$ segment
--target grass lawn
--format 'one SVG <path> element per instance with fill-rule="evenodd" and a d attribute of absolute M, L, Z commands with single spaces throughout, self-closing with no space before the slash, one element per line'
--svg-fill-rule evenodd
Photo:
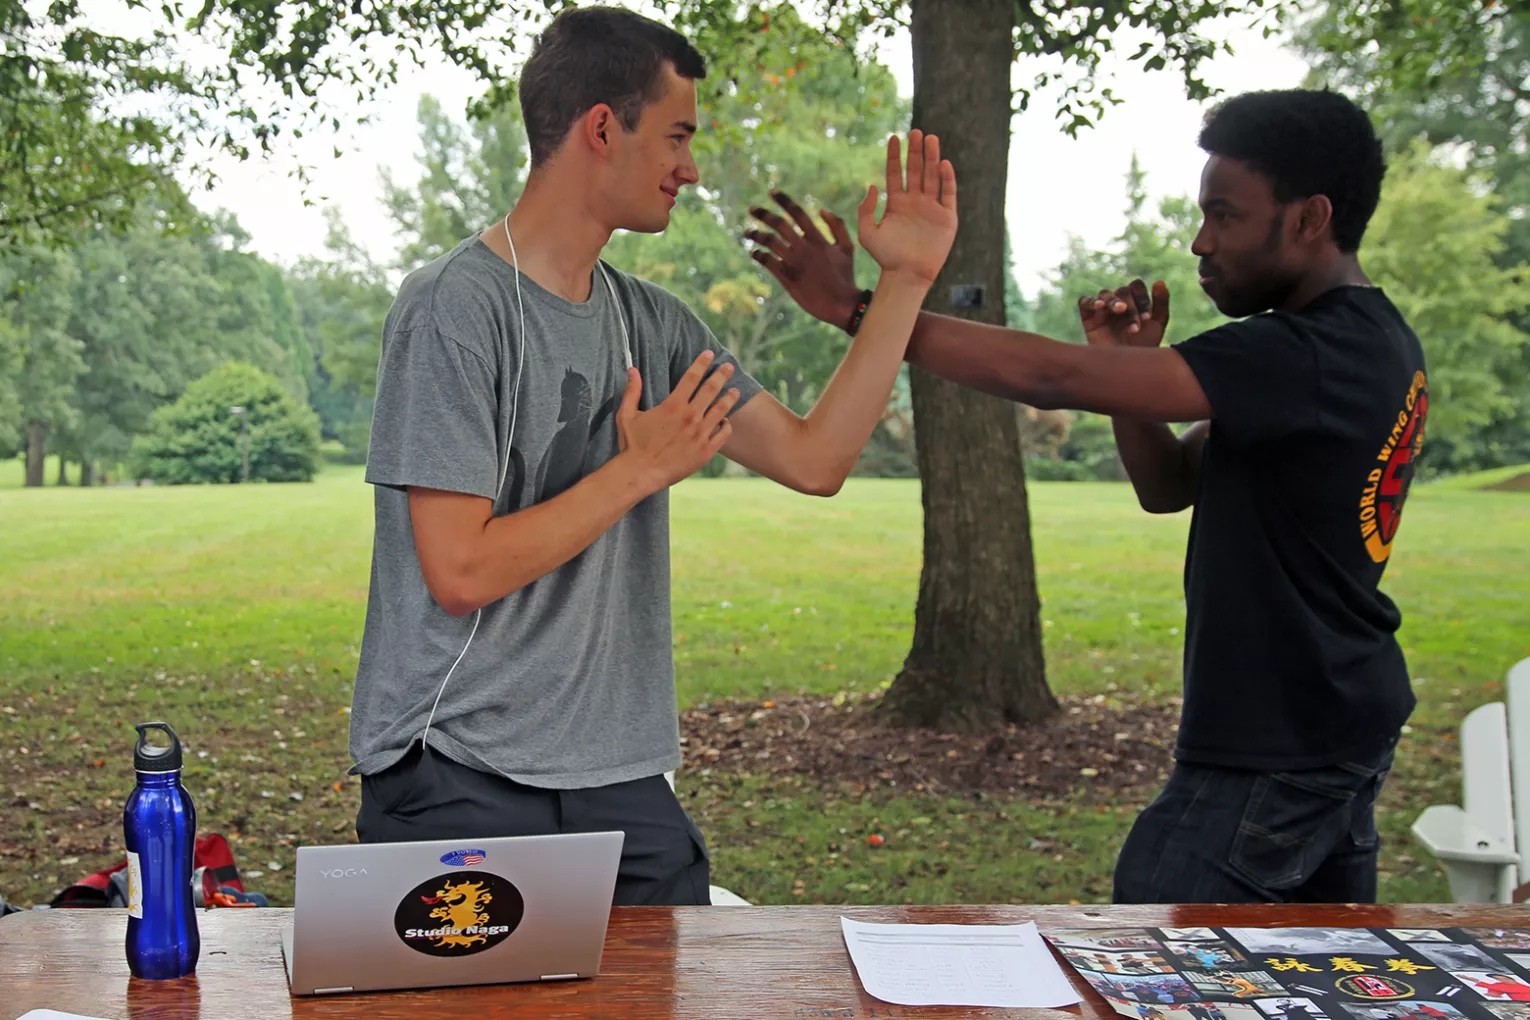
<path fill-rule="evenodd" d="M 1485 489 L 1530 473 L 1530 464 L 1520 464 L 1447 477 L 1427 484 L 1431 487 L 1461 491 Z"/>
<path fill-rule="evenodd" d="M 347 711 L 365 601 L 370 551 L 371 498 L 358 469 L 328 469 L 314 485 L 101 489 L 8 489 L 10 463 L 0 470 L 0 817 L 0 892 L 18 903 L 44 902 L 67 881 L 120 858 L 120 808 L 131 783 L 132 722 L 168 718 L 191 748 L 187 773 L 206 830 L 227 833 L 252 886 L 289 903 L 294 846 L 351 840 L 357 785 L 345 776 Z M 835 500 L 809 500 L 758 480 L 695 480 L 677 488 L 673 501 L 675 647 L 681 702 L 874 689 L 893 676 L 907 648 L 918 576 L 920 511 L 917 483 L 857 479 Z M 1113 856 L 1140 803 L 1107 803 L 1086 793 L 1056 802 L 916 796 L 775 778 L 681 774 L 681 790 L 712 842 L 715 879 L 756 902 L 896 902 L 1095 901 L 1107 898 Z M 1383 801 L 1384 899 L 1416 902 L 1449 899 L 1442 875 L 1406 833 L 1421 808 L 1459 798 L 1453 732 L 1468 709 L 1500 695 L 1507 666 L 1530 653 L 1525 597 L 1530 569 L 1530 495 L 1420 486 L 1413 495 L 1386 589 L 1400 602 L 1420 703 Z M 1155 518 L 1138 511 L 1127 486 L 1059 483 L 1031 486 L 1050 678 L 1059 693 L 1122 691 L 1164 697 L 1178 689 L 1181 617 L 1180 572 L 1188 515 Z M 874 831 L 888 842 L 872 851 L 863 838 Z"/>

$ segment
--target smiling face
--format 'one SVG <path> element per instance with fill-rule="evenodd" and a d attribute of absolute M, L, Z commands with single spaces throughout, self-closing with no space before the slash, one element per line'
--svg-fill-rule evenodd
<path fill-rule="evenodd" d="M 1192 245 L 1192 252 L 1200 258 L 1200 284 L 1222 314 L 1237 318 L 1277 308 L 1296 288 L 1304 271 L 1304 251 L 1297 242 L 1294 203 L 1278 203 L 1271 182 L 1242 162 L 1213 154 L 1203 169 L 1199 202 L 1205 219 Z"/>
<path fill-rule="evenodd" d="M 678 74 L 672 64 L 663 65 L 658 97 L 644 106 L 636 127 L 629 131 L 617 126 L 608 136 L 610 148 L 600 175 L 600 185 L 609 224 L 614 228 L 656 234 L 667 227 L 681 188 L 697 183 L 700 177 L 690 148 L 697 121 L 697 97 L 695 81 Z"/>

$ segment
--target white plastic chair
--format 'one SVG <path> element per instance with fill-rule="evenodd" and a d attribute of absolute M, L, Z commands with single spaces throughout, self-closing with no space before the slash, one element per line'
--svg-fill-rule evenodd
<path fill-rule="evenodd" d="M 1513 801 L 1515 846 L 1519 856 L 1516 881 L 1523 883 L 1530 880 L 1530 657 L 1516 664 L 1509 672 L 1506 685 L 1511 782 Z"/>
<path fill-rule="evenodd" d="M 1445 865 L 1453 900 L 1458 903 L 1511 903 L 1522 871 L 1520 848 L 1530 849 L 1530 659 L 1511 669 L 1509 680 L 1509 708 L 1497 702 L 1481 706 L 1466 717 L 1461 728 L 1463 805 L 1427 807 L 1411 828 L 1414 834 Z"/>

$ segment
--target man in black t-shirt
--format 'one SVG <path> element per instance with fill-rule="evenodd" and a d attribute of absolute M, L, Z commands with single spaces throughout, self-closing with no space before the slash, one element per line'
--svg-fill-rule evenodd
<path fill-rule="evenodd" d="M 1087 346 L 924 312 L 908 349 L 908 360 L 951 381 L 1038 407 L 1088 410 L 1112 415 L 1118 448 L 1143 508 L 1159 514 L 1195 507 L 1185 569 L 1187 612 L 1183 711 L 1172 776 L 1159 798 L 1139 817 L 1122 850 L 1114 879 L 1117 902 L 1374 901 L 1376 890 L 1374 803 L 1415 700 L 1396 633 L 1400 613 L 1377 587 L 1392 549 L 1424 431 L 1430 398 L 1420 342 L 1390 300 L 1365 277 L 1356 254 L 1378 200 L 1385 164 L 1367 114 L 1335 92 L 1295 90 L 1239 95 L 1210 111 L 1199 140 L 1208 155 L 1199 192 L 1204 221 L 1191 249 L 1200 258 L 1201 286 L 1232 322 L 1168 348 L 1161 345 L 1170 310 L 1167 287 L 1140 282 L 1080 300 Z M 752 212 L 775 232 L 753 231 L 757 258 L 810 314 L 841 325 L 852 322 L 857 299 L 844 223 L 825 211 L 835 242 L 828 242 L 795 202 L 775 195 L 799 228 L 761 208 Z M 1168 422 L 1197 423 L 1177 435 Z"/>

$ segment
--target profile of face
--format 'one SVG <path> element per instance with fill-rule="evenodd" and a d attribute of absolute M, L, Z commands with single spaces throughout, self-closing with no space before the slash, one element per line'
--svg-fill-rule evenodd
<path fill-rule="evenodd" d="M 643 107 L 637 126 L 629 132 L 615 116 L 606 135 L 609 149 L 600 171 L 599 190 L 604 199 L 606 219 L 613 228 L 653 234 L 665 230 L 682 187 L 697 183 L 700 177 L 690 148 L 697 124 L 697 94 L 695 82 L 677 73 L 667 62 L 662 69 L 658 96 Z"/>
<path fill-rule="evenodd" d="M 1279 203 L 1272 185 L 1264 176 L 1239 161 L 1213 154 L 1203 168 L 1199 201 L 1204 218 L 1191 250 L 1200 260 L 1200 284 L 1221 313 L 1234 318 L 1249 316 L 1279 306 L 1296 286 L 1303 272 L 1306 253 L 1297 235 L 1303 202 Z"/>

